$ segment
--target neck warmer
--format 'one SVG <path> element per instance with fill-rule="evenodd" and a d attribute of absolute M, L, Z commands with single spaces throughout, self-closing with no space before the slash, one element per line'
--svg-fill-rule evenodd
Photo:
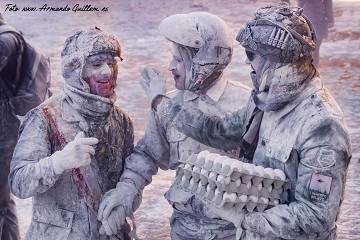
<path fill-rule="evenodd" d="M 316 69 L 307 61 L 289 64 L 283 64 L 271 62 L 269 60 L 265 60 L 263 64 L 260 64 L 260 69 L 259 73 L 251 74 L 254 86 L 255 87 L 252 93 L 252 96 L 257 107 L 263 111 L 274 111 L 282 109 L 309 85 L 316 73 Z"/>
<path fill-rule="evenodd" d="M 316 70 L 309 61 L 289 64 L 283 64 L 271 62 L 262 58 L 259 67 L 258 73 L 252 73 L 251 76 L 255 87 L 252 92 L 252 96 L 256 107 L 254 110 L 247 126 L 240 145 L 241 147 L 241 155 L 250 160 L 252 159 L 256 149 L 259 137 L 259 131 L 264 112 L 281 110 L 283 108 L 289 103 L 310 84 L 316 73 Z"/>
<path fill-rule="evenodd" d="M 64 90 L 66 97 L 67 102 L 82 116 L 87 120 L 91 120 L 96 122 L 100 122 L 106 120 L 110 114 L 113 108 L 114 103 L 116 98 L 116 94 L 115 93 L 108 98 L 84 92 L 67 84 L 66 83 Z"/>

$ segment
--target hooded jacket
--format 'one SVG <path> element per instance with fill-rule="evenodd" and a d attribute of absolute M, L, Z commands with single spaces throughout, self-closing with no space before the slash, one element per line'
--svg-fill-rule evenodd
<path fill-rule="evenodd" d="M 44 108 L 48 111 L 58 130 L 67 143 L 73 140 L 77 133 L 82 131 L 89 137 L 96 137 L 99 141 L 95 148 L 95 154 L 89 168 L 93 175 L 93 180 L 98 183 L 103 193 L 115 187 L 123 170 L 124 159 L 132 153 L 134 137 L 132 121 L 125 113 L 114 105 L 115 93 L 109 99 L 89 93 L 89 88 L 82 78 L 82 70 L 88 56 L 104 52 L 120 56 L 120 45 L 114 37 L 96 29 L 79 31 L 67 40 L 62 54 L 63 72 L 66 84 L 62 93 L 49 99 L 26 115 L 20 129 L 20 137 L 13 156 L 9 178 L 12 191 L 19 198 L 33 197 L 33 209 L 32 220 L 25 239 L 110 239 L 110 237 L 98 234 L 101 223 L 97 220 L 96 213 L 88 207 L 74 182 L 71 170 L 66 170 L 59 175 L 54 172 L 51 160 L 51 154 L 61 149 L 52 130 L 47 117 L 44 113 Z"/>

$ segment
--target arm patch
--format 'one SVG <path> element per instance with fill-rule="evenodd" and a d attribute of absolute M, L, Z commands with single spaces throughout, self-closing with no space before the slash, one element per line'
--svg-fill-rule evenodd
<path fill-rule="evenodd" d="M 308 190 L 310 199 L 314 202 L 327 202 L 329 197 L 330 191 L 331 189 L 332 177 L 327 176 L 323 175 L 318 172 L 316 172 L 312 174 L 310 183 L 309 188 Z"/>

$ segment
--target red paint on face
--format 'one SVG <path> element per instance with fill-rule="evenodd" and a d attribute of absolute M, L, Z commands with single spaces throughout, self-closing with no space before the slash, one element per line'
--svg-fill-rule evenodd
<path fill-rule="evenodd" d="M 87 58 L 86 63 L 83 70 L 83 78 L 86 83 L 88 83 L 90 89 L 90 93 L 104 97 L 109 97 L 113 93 L 115 85 L 114 80 L 115 73 L 116 67 L 116 62 L 114 58 L 111 54 L 104 53 L 100 54 L 94 55 Z"/>
<path fill-rule="evenodd" d="M 113 91 L 113 86 L 112 88 L 113 83 L 113 79 L 111 78 L 105 78 L 101 76 L 97 75 L 92 75 L 83 79 L 89 84 L 90 89 L 90 93 L 101 96 L 106 97 L 110 96 L 111 95 Z"/>

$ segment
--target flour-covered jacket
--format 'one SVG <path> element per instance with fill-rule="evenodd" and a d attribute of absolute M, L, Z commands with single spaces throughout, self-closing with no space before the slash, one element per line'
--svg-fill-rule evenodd
<path fill-rule="evenodd" d="M 157 115 L 155 111 L 152 111 L 149 118 L 148 126 L 144 135 L 137 144 L 131 157 L 126 161 L 125 170 L 122 178 L 130 178 L 136 181 L 137 186 L 141 187 L 150 183 L 152 179 L 152 175 L 156 174 L 159 167 L 165 170 L 171 169 L 176 170 L 179 164 L 180 157 L 184 154 L 188 155 L 205 150 L 216 152 L 233 157 L 238 153 L 237 148 L 233 148 L 226 152 L 211 148 L 196 141 L 190 138 L 173 128 L 167 120 Z M 207 93 L 206 95 L 200 96 L 188 91 L 182 91 L 176 90 L 166 95 L 171 98 L 176 102 L 187 107 L 191 107 L 198 108 L 209 114 L 223 115 L 227 113 L 234 112 L 243 106 L 247 101 L 250 95 L 250 89 L 238 82 L 228 81 L 222 77 Z M 202 212 L 203 207 L 185 208 L 183 204 L 191 202 L 190 206 L 202 203 L 189 194 L 173 186 L 172 186 L 165 196 L 174 207 L 174 213 L 171 221 L 172 229 L 183 234 L 187 231 L 190 239 L 206 239 L 203 235 L 207 233 L 211 234 L 211 229 L 229 229 L 233 232 L 233 226 L 229 228 L 229 222 L 220 220 L 209 220 L 207 224 L 202 224 L 198 221 L 205 218 Z M 209 230 L 203 229 L 205 225 Z"/>
<path fill-rule="evenodd" d="M 102 121 L 94 121 L 90 119 L 85 119 L 70 105 L 67 96 L 63 93 L 49 99 L 41 105 L 27 114 L 21 127 L 19 140 L 11 164 L 10 181 L 12 192 L 19 198 L 33 197 L 33 217 L 25 239 L 46 239 L 73 240 L 96 239 L 111 239 L 107 236 L 98 234 L 101 222 L 97 221 L 96 215 L 86 204 L 73 180 L 71 170 L 65 170 L 60 176 L 55 173 L 49 156 L 59 149 L 42 109 L 47 108 L 60 132 L 68 143 L 81 131 L 85 131 L 86 136 L 98 138 L 99 142 L 95 148 L 96 153 L 92 159 L 90 166 L 94 173 L 94 178 L 98 181 L 103 193 L 115 187 L 123 170 L 124 159 L 129 156 L 133 148 L 133 126 L 129 117 L 117 107 L 113 106 L 107 118 Z"/>
<path fill-rule="evenodd" d="M 261 123 L 258 143 L 253 160 L 254 164 L 283 170 L 291 182 L 290 202 L 278 205 L 263 212 L 255 212 L 246 214 L 241 226 L 245 229 L 241 239 L 336 239 L 336 227 L 335 223 L 343 200 L 347 169 L 351 156 L 350 142 L 343 114 L 335 101 L 323 86 L 320 79 L 316 78 L 310 85 L 291 102 L 281 110 L 274 112 L 265 112 Z M 250 100 L 246 107 L 236 113 L 220 118 L 211 118 L 193 109 L 185 109 L 169 100 L 164 100 L 158 107 L 159 115 L 165 118 L 184 133 L 207 144 L 217 147 L 230 149 L 238 145 L 245 130 L 246 125 L 256 105 Z"/>

